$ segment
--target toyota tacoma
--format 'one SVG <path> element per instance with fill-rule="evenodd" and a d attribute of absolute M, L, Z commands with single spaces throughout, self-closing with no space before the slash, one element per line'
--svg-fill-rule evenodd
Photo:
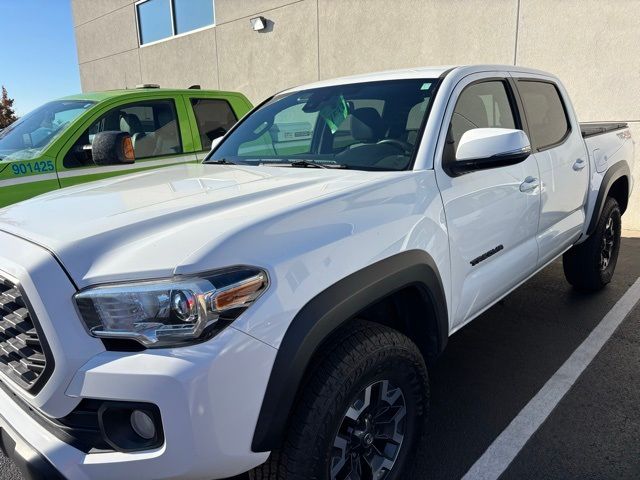
<path fill-rule="evenodd" d="M 214 145 L 204 162 L 102 180 L 52 192 L 0 210 L 0 444 L 26 475 L 35 478 L 223 478 L 249 471 L 253 480 L 403 479 L 426 428 L 429 398 L 428 370 L 453 334 L 560 256 L 568 282 L 578 289 L 595 291 L 612 279 L 620 246 L 621 220 L 632 188 L 633 140 L 624 123 L 579 123 L 563 84 L 554 75 L 520 67 L 484 65 L 403 70 L 324 81 L 279 93 L 255 108 Z"/>

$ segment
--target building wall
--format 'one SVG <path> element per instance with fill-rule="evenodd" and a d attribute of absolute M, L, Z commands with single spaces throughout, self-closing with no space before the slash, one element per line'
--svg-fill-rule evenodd
<path fill-rule="evenodd" d="M 640 44 L 640 29 L 636 26 L 640 13 L 640 0 L 242 0 L 215 0 L 216 23 L 215 27 L 144 47 L 138 47 L 134 0 L 72 0 L 82 85 L 84 91 L 136 86 L 140 83 L 158 83 L 166 87 L 185 87 L 196 83 L 206 88 L 242 91 L 254 102 L 293 85 L 336 76 L 412 66 L 476 63 L 497 63 L 522 65 L 550 71 L 562 78 L 571 95 L 581 121 L 629 121 L 636 139 L 640 139 L 640 55 L 635 55 L 635 47 Z M 625 227 L 640 230 L 640 184 L 625 219 Z M 251 31 L 249 18 L 263 14 L 271 23 L 267 33 Z M 639 160 L 636 164 L 636 178 L 640 179 Z"/>

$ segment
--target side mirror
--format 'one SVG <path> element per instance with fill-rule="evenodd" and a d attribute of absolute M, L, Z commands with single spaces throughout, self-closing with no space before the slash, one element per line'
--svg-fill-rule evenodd
<path fill-rule="evenodd" d="M 131 164 L 135 162 L 135 157 L 133 145 L 131 137 L 128 133 L 119 131 L 107 131 L 98 133 L 94 136 L 91 148 L 93 162 L 97 165 L 101 166 L 110 165 Z"/>
<path fill-rule="evenodd" d="M 456 153 L 456 160 L 449 163 L 449 170 L 454 175 L 461 175 L 469 172 L 512 165 L 522 162 L 531 155 L 531 146 L 527 135 L 523 130 L 496 128 L 477 128 L 465 132 L 459 142 Z"/>
<path fill-rule="evenodd" d="M 221 135 L 220 137 L 216 137 L 216 138 L 212 140 L 211 146 L 210 150 L 213 151 L 220 143 L 223 137 Z"/>

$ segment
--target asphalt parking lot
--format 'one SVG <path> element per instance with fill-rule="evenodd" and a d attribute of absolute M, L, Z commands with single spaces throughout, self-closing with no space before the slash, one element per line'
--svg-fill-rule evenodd
<path fill-rule="evenodd" d="M 640 276 L 640 238 L 624 238 L 614 280 L 604 291 L 591 295 L 575 292 L 564 280 L 561 262 L 554 263 L 451 338 L 447 350 L 430 371 L 432 391 L 430 427 L 411 476 L 416 479 L 461 479 L 575 351 Z M 500 479 L 640 479 L 640 304 L 637 304 L 542 424 L 516 454 Z M 21 476 L 6 458 L 0 456 L 0 480 L 17 480 Z M 480 474 L 475 478 L 494 478 Z"/>

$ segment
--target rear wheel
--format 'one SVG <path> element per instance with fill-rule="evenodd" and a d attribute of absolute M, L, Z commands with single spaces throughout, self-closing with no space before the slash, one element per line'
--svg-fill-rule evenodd
<path fill-rule="evenodd" d="M 311 369 L 312 373 L 291 418 L 285 442 L 281 450 L 273 452 L 267 463 L 251 472 L 250 477 L 254 480 L 393 480 L 407 478 L 405 470 L 424 431 L 428 406 L 428 379 L 424 361 L 417 347 L 405 336 L 387 327 L 359 321 L 348 327 L 340 337 L 325 349 Z"/>
<path fill-rule="evenodd" d="M 565 276 L 569 283 L 580 289 L 594 291 L 602 288 L 611 281 L 615 270 L 620 246 L 621 228 L 621 212 L 617 202 L 614 198 L 608 197 L 594 233 L 583 243 L 573 247 L 563 255 L 563 264 Z"/>

